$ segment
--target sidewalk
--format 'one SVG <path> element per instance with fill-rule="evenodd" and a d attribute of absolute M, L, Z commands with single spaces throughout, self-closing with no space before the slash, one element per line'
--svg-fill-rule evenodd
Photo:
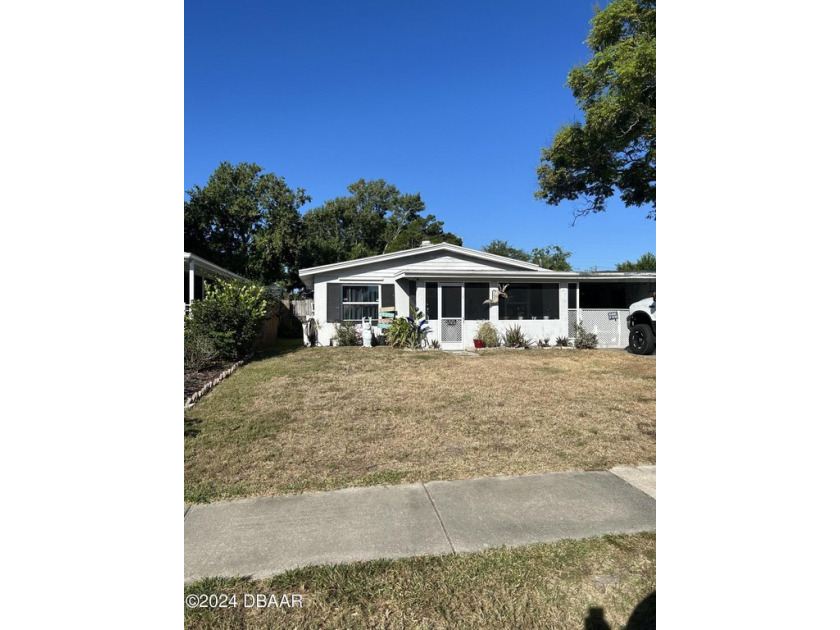
<path fill-rule="evenodd" d="M 514 546 L 565 539 L 655 530 L 655 465 L 632 468 L 616 468 L 609 471 L 581 471 L 357 488 L 288 496 L 247 499 L 190 506 L 184 516 L 185 583 L 212 576 L 265 578 L 300 566 L 345 563 L 382 558 L 477 551 L 499 546 Z"/>

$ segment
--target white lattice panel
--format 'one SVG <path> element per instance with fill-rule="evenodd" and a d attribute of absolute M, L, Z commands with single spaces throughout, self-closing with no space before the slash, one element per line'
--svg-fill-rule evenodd
<path fill-rule="evenodd" d="M 458 343 L 462 342 L 462 319 L 441 319 L 441 343 Z"/>
<path fill-rule="evenodd" d="M 607 348 L 622 348 L 627 346 L 629 342 L 629 332 L 626 325 L 626 319 L 629 314 L 629 309 L 583 309 L 579 311 L 569 309 L 569 336 L 574 337 L 574 323 L 579 313 L 584 331 L 596 333 L 598 341 L 598 347 Z"/>

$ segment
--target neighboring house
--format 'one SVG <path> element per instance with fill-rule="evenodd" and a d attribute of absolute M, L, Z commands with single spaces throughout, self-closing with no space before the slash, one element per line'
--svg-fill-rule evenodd
<path fill-rule="evenodd" d="M 247 279 L 211 262 L 190 253 L 184 252 L 184 302 L 185 312 L 189 312 L 189 307 L 193 300 L 200 300 L 204 298 L 205 288 L 208 281 L 217 278 L 234 279 L 247 282 Z"/>
<path fill-rule="evenodd" d="M 534 340 L 549 338 L 554 345 L 556 337 L 574 337 L 574 322 L 582 322 L 585 329 L 597 333 L 600 347 L 623 347 L 627 345 L 626 315 L 629 304 L 655 293 L 655 272 L 557 272 L 544 269 L 537 265 L 445 243 L 433 245 L 426 242 L 418 248 L 300 270 L 298 275 L 307 287 L 314 290 L 314 318 L 319 325 L 318 342 L 327 346 L 340 322 L 360 323 L 363 317 L 370 317 L 379 326 L 382 309 L 395 308 L 397 316 L 408 316 L 412 305 L 419 307 L 430 321 L 432 332 L 428 338 L 440 341 L 443 350 L 473 347 L 472 339 L 481 321 L 490 321 L 502 332 L 514 324 Z M 505 284 L 507 296 L 485 305 Z"/>

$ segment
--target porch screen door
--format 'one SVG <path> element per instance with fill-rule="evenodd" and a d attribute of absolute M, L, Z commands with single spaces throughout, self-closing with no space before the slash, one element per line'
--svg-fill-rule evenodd
<path fill-rule="evenodd" d="M 441 348 L 446 349 L 463 349 L 463 285 L 453 285 L 441 284 L 440 334 Z"/>

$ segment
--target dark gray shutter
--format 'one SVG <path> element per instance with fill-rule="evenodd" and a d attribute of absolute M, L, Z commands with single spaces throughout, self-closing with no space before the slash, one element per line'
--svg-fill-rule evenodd
<path fill-rule="evenodd" d="M 380 303 L 382 308 L 388 308 L 395 307 L 395 288 L 393 284 L 384 284 L 380 286 L 380 295 L 381 301 Z"/>
<path fill-rule="evenodd" d="M 489 299 L 489 283 L 465 283 L 465 319 L 470 320 L 484 320 L 489 319 L 489 306 L 484 304 L 484 301 Z"/>
<path fill-rule="evenodd" d="M 550 283 L 542 286 L 543 294 L 542 298 L 543 308 L 543 316 L 547 315 L 551 319 L 559 319 L 559 284 Z"/>
<path fill-rule="evenodd" d="M 438 320 L 438 284 L 435 282 L 426 282 L 426 314 L 427 319 L 434 320 Z"/>
<path fill-rule="evenodd" d="M 327 283 L 327 322 L 342 322 L 342 286 L 337 283 Z"/>

